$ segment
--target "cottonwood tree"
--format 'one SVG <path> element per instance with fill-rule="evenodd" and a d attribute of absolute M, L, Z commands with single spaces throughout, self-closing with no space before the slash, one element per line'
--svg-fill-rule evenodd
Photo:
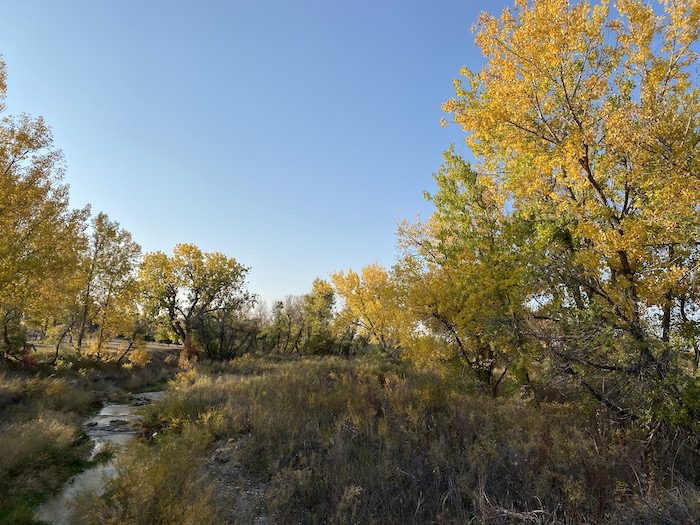
<path fill-rule="evenodd" d="M 317 278 L 313 280 L 311 291 L 303 296 L 302 305 L 306 322 L 303 347 L 305 353 L 322 354 L 328 354 L 333 352 L 334 346 L 333 326 L 335 301 L 335 293 L 331 284 L 325 280 Z"/>
<path fill-rule="evenodd" d="M 221 357 L 231 337 L 232 320 L 251 305 L 255 298 L 245 288 L 245 278 L 248 272 L 248 268 L 219 252 L 203 252 L 193 244 L 177 244 L 171 257 L 161 251 L 145 254 L 139 273 L 143 289 L 144 306 L 149 315 L 166 319 L 170 328 L 184 344 L 187 350 L 203 350 L 212 358 Z"/>
<path fill-rule="evenodd" d="M 289 295 L 282 301 L 274 301 L 272 308 L 270 322 L 263 333 L 268 349 L 286 353 L 299 353 L 302 348 L 307 322 L 303 296 Z"/>
<path fill-rule="evenodd" d="M 524 334 L 523 325 L 527 311 L 525 304 L 528 292 L 525 272 L 519 256 L 518 243 L 522 242 L 516 221 L 506 213 L 504 200 L 492 180 L 473 171 L 464 160 L 451 149 L 444 154 L 445 162 L 435 177 L 438 191 L 429 198 L 435 206 L 435 212 L 425 224 L 403 224 L 399 232 L 403 255 L 396 268 L 403 309 L 413 317 L 412 333 L 405 334 L 405 344 L 409 354 L 421 361 L 452 359 L 456 356 L 495 396 L 508 371 L 521 364 L 529 344 Z M 431 344 L 426 344 L 425 337 L 431 337 Z"/>
<path fill-rule="evenodd" d="M 50 363 L 55 363 L 65 342 L 76 328 L 80 318 L 80 302 L 83 282 L 80 267 L 80 256 L 81 251 L 75 253 L 75 258 L 69 262 L 66 271 L 45 280 L 35 289 L 35 295 L 36 301 L 26 310 L 25 315 L 27 326 L 38 331 L 44 343 L 52 345 L 54 350 Z"/>
<path fill-rule="evenodd" d="M 354 328 L 359 336 L 366 336 L 370 342 L 376 345 L 383 351 L 395 350 L 400 347 L 403 320 L 398 299 L 396 284 L 391 274 L 378 264 L 371 264 L 364 267 L 359 274 L 350 269 L 346 272 L 338 272 L 332 275 L 331 279 L 337 296 L 342 300 L 343 306 L 339 314 L 338 324 Z"/>
<path fill-rule="evenodd" d="M 700 236 L 700 98 L 694 75 L 698 64 L 695 48 L 700 27 L 699 2 L 674 0 L 659 2 L 661 15 L 642 0 L 619 0 L 612 11 L 608 1 L 592 4 L 562 0 L 517 1 L 499 17 L 483 14 L 477 26 L 476 41 L 487 61 L 480 71 L 462 70 L 463 80 L 455 80 L 456 96 L 443 107 L 468 134 L 467 141 L 478 160 L 480 171 L 489 175 L 518 215 L 531 222 L 534 234 L 531 254 L 544 253 L 541 286 L 532 296 L 541 303 L 533 328 L 551 355 L 564 359 L 570 374 L 613 373 L 639 379 L 664 378 L 675 363 L 697 349 L 698 243 Z M 615 402 L 588 379 L 585 386 L 608 405 Z"/>
<path fill-rule="evenodd" d="M 278 350 L 282 339 L 284 319 L 284 303 L 278 300 L 273 302 L 270 310 L 269 321 L 264 324 L 260 336 L 263 346 L 267 351 Z"/>
<path fill-rule="evenodd" d="M 118 362 L 123 361 L 132 351 L 143 347 L 146 336 L 152 328 L 152 320 L 145 314 L 141 300 L 141 294 L 142 286 L 137 277 L 131 274 L 128 278 L 124 279 L 114 291 L 107 308 L 102 308 L 98 320 L 99 324 L 94 346 L 98 356 L 106 344 L 112 339 L 119 336 L 122 348 L 118 348 Z"/>
<path fill-rule="evenodd" d="M 51 304 L 44 301 L 62 300 L 64 288 L 50 285 L 72 278 L 83 241 L 82 235 L 87 209 L 74 210 L 69 207 L 68 188 L 60 183 L 63 175 L 62 155 L 54 148 L 52 134 L 43 119 L 23 115 L 18 117 L 4 116 L 0 122 L 0 357 L 17 357 L 25 346 L 28 315 L 36 320 L 45 318 L 43 309 Z M 0 111 L 5 110 L 6 82 L 4 62 L 0 62 Z"/>
<path fill-rule="evenodd" d="M 90 326 L 99 326 L 94 350 L 98 356 L 108 338 L 116 333 L 126 310 L 134 308 L 129 303 L 133 298 L 135 272 L 140 254 L 140 246 L 134 242 L 130 233 L 119 226 L 117 222 L 109 220 L 106 214 L 100 212 L 92 221 L 87 249 L 82 262 L 83 284 L 77 332 L 76 345 L 77 350 L 81 351 L 86 333 Z"/>
<path fill-rule="evenodd" d="M 242 304 L 230 303 L 225 306 L 213 310 L 205 315 L 195 317 L 195 326 L 196 342 L 204 351 L 207 356 L 212 359 L 231 359 L 255 350 L 258 331 L 256 321 L 251 319 L 249 308 L 244 308 Z"/>
<path fill-rule="evenodd" d="M 332 353 L 334 349 L 334 341 L 333 328 L 335 296 L 332 286 L 326 281 L 318 278 L 313 280 L 311 292 L 300 296 L 287 296 L 284 301 L 278 301 L 273 304 L 270 321 L 263 332 L 263 337 L 269 349 L 291 353 L 324 354 Z"/>

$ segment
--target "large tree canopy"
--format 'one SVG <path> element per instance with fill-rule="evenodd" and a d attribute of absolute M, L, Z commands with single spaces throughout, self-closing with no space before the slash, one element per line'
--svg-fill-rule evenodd
<path fill-rule="evenodd" d="M 211 338 L 224 337 L 229 317 L 251 302 L 253 298 L 244 288 L 248 268 L 219 252 L 203 252 L 196 246 L 189 244 L 177 244 L 171 257 L 161 251 L 146 254 L 139 271 L 144 293 L 146 309 L 154 315 L 163 317 L 177 337 L 188 347 L 199 344 L 209 353 L 216 354 L 224 340 L 216 342 Z M 217 324 L 219 331 L 212 329 L 211 322 Z"/>
<path fill-rule="evenodd" d="M 78 266 L 79 255 L 84 242 L 83 231 L 87 209 L 73 210 L 69 207 L 67 187 L 60 183 L 63 173 L 61 152 L 54 148 L 51 132 L 43 120 L 23 115 L 18 117 L 6 116 L 0 120 L 0 234 L 0 355 L 14 355 L 23 349 L 25 342 L 25 322 L 28 317 L 41 317 L 49 302 L 68 301 L 66 288 Z M 0 109 L 4 110 L 3 102 L 6 94 L 4 62 L 0 62 Z"/>
<path fill-rule="evenodd" d="M 480 72 L 462 69 L 463 81 L 455 81 L 457 96 L 444 105 L 468 134 L 468 143 L 480 162 L 480 169 L 491 176 L 515 211 L 534 221 L 538 236 L 561 267 L 544 276 L 549 305 L 584 308 L 594 306 L 623 336 L 624 346 L 636 349 L 634 369 L 658 364 L 667 353 L 654 354 L 654 342 L 687 336 L 682 328 L 698 309 L 697 263 L 700 232 L 700 98 L 692 76 L 698 60 L 694 49 L 700 25 L 700 1 L 663 1 L 664 16 L 658 16 L 649 4 L 636 0 L 617 1 L 614 15 L 606 1 L 594 7 L 586 2 L 572 3 L 566 0 L 540 0 L 533 3 L 518 0 L 514 10 L 506 9 L 499 18 L 484 13 L 478 25 L 477 42 L 488 61 Z"/>
<path fill-rule="evenodd" d="M 532 288 L 530 305 L 538 322 L 530 327 L 549 351 L 567 361 L 573 375 L 584 369 L 664 377 L 677 360 L 692 357 L 697 368 L 697 325 L 700 295 L 697 276 L 700 230 L 700 95 L 694 77 L 698 62 L 695 48 L 700 28 L 700 1 L 660 1 L 658 10 L 640 0 L 619 0 L 612 9 L 607 0 L 596 4 L 560 0 L 516 1 L 514 9 L 505 9 L 500 17 L 483 14 L 476 28 L 476 40 L 487 61 L 479 72 L 462 69 L 462 80 L 455 80 L 456 96 L 444 106 L 468 135 L 467 142 L 478 161 L 478 171 L 490 178 L 508 212 L 531 224 L 530 264 L 538 268 L 538 282 Z"/>

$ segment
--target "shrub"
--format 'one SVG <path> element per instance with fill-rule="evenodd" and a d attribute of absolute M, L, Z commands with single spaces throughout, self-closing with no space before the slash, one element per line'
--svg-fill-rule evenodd
<path fill-rule="evenodd" d="M 545 523 L 613 522 L 626 512 L 638 512 L 644 498 L 653 499 L 665 476 L 645 451 L 648 440 L 643 428 L 615 424 L 604 416 L 577 404 L 548 402 L 537 405 L 521 398 L 495 399 L 467 392 L 462 384 L 433 372 L 421 372 L 399 365 L 366 360 L 308 359 L 293 361 L 265 361 L 197 366 L 179 376 L 162 406 L 150 408 L 147 418 L 150 431 L 176 432 L 195 425 L 212 439 L 235 438 L 237 459 L 251 477 L 266 485 L 267 510 L 275 522 L 334 523 L 461 523 L 476 518 L 484 523 L 515 523 L 529 521 Z M 700 518 L 700 507 L 686 503 L 686 511 Z"/>
<path fill-rule="evenodd" d="M 139 442 L 117 460 L 118 476 L 107 483 L 105 497 L 87 496 L 77 503 L 84 523 L 99 525 L 150 525 L 154 523 L 180 525 L 207 525 L 221 522 L 211 503 L 211 492 L 201 480 L 198 474 L 198 464 L 202 461 L 209 439 L 204 433 L 188 426 L 182 433 L 157 442 L 153 447 Z"/>

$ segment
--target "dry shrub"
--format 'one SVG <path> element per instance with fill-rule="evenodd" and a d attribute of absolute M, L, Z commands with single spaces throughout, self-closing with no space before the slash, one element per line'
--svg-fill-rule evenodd
<path fill-rule="evenodd" d="M 700 523 L 700 491 L 695 487 L 686 485 L 669 490 L 660 489 L 644 496 L 626 501 L 613 510 L 609 521 L 618 525 L 659 524 L 667 525 Z"/>
<path fill-rule="evenodd" d="M 136 348 L 129 353 L 128 358 L 129 363 L 136 366 L 143 367 L 147 365 L 151 362 L 152 355 L 149 351 L 144 348 Z"/>
<path fill-rule="evenodd" d="M 92 410 L 96 405 L 96 401 L 95 394 L 76 382 L 71 382 L 65 379 L 57 378 L 48 378 L 38 380 L 30 381 L 28 385 L 28 392 L 31 397 L 33 402 L 43 409 L 55 410 L 67 413 L 86 414 Z"/>
<path fill-rule="evenodd" d="M 40 463 L 49 461 L 52 457 L 60 454 L 74 443 L 78 434 L 76 426 L 60 414 L 47 412 L 39 415 L 36 419 L 8 424 L 0 428 L 0 448 L 3 452 L 0 456 L 0 479 L 16 474 L 20 468 L 32 463 Z"/>
<path fill-rule="evenodd" d="M 419 372 L 403 365 L 325 358 L 261 364 L 198 366 L 179 375 L 163 404 L 148 411 L 149 431 L 180 430 L 195 425 L 212 438 L 238 437 L 237 456 L 251 477 L 265 484 L 268 513 L 276 523 L 462 523 L 472 520 L 485 523 L 618 523 L 624 515 L 641 516 L 651 508 L 645 501 L 659 501 L 661 515 L 676 516 L 662 505 L 676 505 L 667 498 L 656 498 L 666 482 L 663 473 L 653 468 L 643 430 L 622 426 L 578 405 L 551 402 L 538 405 L 519 398 L 493 399 L 470 393 L 433 372 Z M 700 507 L 693 504 L 693 492 L 684 489 L 679 479 L 675 486 L 687 518 L 700 519 Z M 235 372 L 251 370 L 254 375 L 242 376 Z M 660 523 L 687 523 L 670 519 Z"/>
<path fill-rule="evenodd" d="M 79 501 L 79 512 L 85 524 L 106 525 L 150 525 L 155 523 L 178 525 L 205 525 L 222 523 L 211 504 L 211 492 L 199 477 L 198 466 L 203 460 L 203 454 L 210 441 L 206 434 L 189 426 L 180 434 L 170 436 L 152 446 L 139 442 L 117 460 L 118 476 L 107 483 L 105 496 L 88 496 Z"/>

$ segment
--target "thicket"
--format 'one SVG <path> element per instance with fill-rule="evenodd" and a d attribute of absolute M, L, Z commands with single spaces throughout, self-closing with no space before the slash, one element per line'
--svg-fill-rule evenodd
<path fill-rule="evenodd" d="M 278 359 L 244 358 L 227 364 L 198 366 L 180 374 L 162 403 L 148 408 L 145 425 L 152 444 L 133 449 L 120 463 L 121 476 L 111 482 L 107 497 L 87 503 L 90 523 L 165 523 L 192 522 L 197 511 L 207 523 L 222 523 L 224 514 L 233 516 L 233 523 L 253 523 L 249 511 L 234 500 L 214 499 L 215 487 L 206 475 L 206 465 L 213 460 L 243 467 L 246 476 L 263 488 L 258 513 L 273 523 L 465 523 L 475 519 L 481 523 L 693 523 L 700 518 L 700 494 L 694 487 L 699 471 L 696 453 L 672 435 L 663 435 L 664 447 L 654 447 L 652 461 L 644 432 L 633 425 L 622 427 L 579 398 L 547 402 L 545 394 L 533 393 L 532 399 L 477 396 L 458 374 L 419 371 L 408 365 L 362 358 L 349 360 L 331 357 Z M 677 477 L 672 487 L 663 483 L 671 472 Z"/>

